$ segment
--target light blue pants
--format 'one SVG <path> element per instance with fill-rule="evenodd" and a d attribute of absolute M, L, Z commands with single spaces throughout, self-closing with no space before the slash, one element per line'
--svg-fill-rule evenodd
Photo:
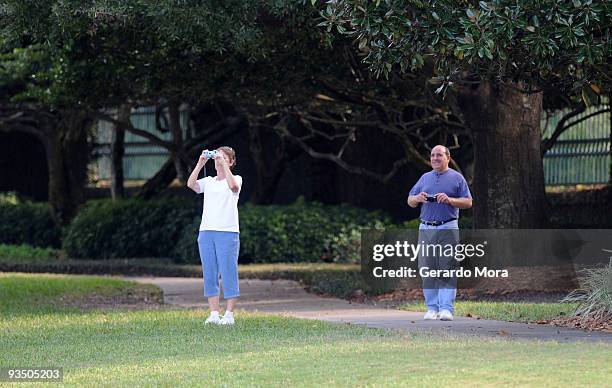
<path fill-rule="evenodd" d="M 224 298 L 228 299 L 240 296 L 238 277 L 238 257 L 240 244 L 239 233 L 235 232 L 212 231 L 206 230 L 199 232 L 198 240 L 198 244 L 202 267 L 204 282 L 204 297 L 210 297 L 219 296 L 220 292 L 219 281 L 219 274 L 221 276 Z"/>
<path fill-rule="evenodd" d="M 445 286 L 438 288 L 424 288 L 423 291 L 426 305 L 429 311 L 435 311 L 446 310 L 454 314 L 454 303 L 456 296 L 456 287 L 449 287 L 446 283 Z M 458 221 L 456 220 L 437 226 L 435 226 L 420 224 L 419 230 L 441 230 L 458 229 Z M 420 237 L 418 241 L 422 241 Z"/>

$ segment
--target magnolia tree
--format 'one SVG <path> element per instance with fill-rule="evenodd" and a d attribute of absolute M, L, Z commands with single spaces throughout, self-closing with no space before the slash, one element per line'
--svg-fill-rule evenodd
<path fill-rule="evenodd" d="M 431 84 L 462 115 L 462 120 L 470 129 L 474 146 L 474 167 L 475 219 L 477 227 L 540 227 L 546 225 L 546 205 L 541 147 L 540 123 L 544 93 L 567 96 L 581 95 L 586 105 L 595 102 L 600 94 L 610 92 L 610 2 L 585 0 L 497 0 L 493 1 L 409 0 L 332 0 L 325 3 L 321 25 L 329 31 L 348 35 L 354 39 L 356 50 L 363 55 L 363 59 L 377 75 L 385 76 L 396 69 L 407 72 L 430 67 L 432 71 Z"/>
<path fill-rule="evenodd" d="M 203 139 L 210 141 L 220 140 L 218 127 L 205 128 L 191 139 L 185 139 L 179 123 L 178 107 L 181 103 L 211 99 L 232 73 L 237 71 L 240 61 L 248 62 L 265 56 L 269 49 L 262 37 L 264 30 L 258 18 L 261 13 L 282 16 L 283 9 L 272 2 L 250 1 L 227 1 L 194 5 L 183 2 L 166 2 L 134 0 L 120 2 L 96 1 L 53 1 L 7 0 L 0 2 L 0 131 L 17 131 L 30 133 L 38 138 L 45 147 L 49 169 L 49 198 L 58 222 L 65 224 L 76 214 L 77 207 L 84 199 L 84 187 L 89 150 L 87 136 L 94 119 L 105 119 L 113 122 L 117 131 L 127 130 L 169 150 L 172 156 L 172 166 L 180 178 L 185 172 L 185 166 L 194 159 Z M 119 107 L 121 113 L 136 105 L 160 105 L 168 112 L 167 128 L 172 134 L 171 141 L 131 126 L 125 113 L 114 117 L 102 112 Z M 219 123 L 231 128 L 229 123 Z"/>
<path fill-rule="evenodd" d="M 333 49 L 326 45 L 328 36 L 316 26 L 318 13 L 314 7 L 303 7 L 302 2 L 252 1 L 227 1 L 220 3 L 156 2 L 144 0 L 108 1 L 50 1 L 43 4 L 33 1 L 11 0 L 0 9 L 0 85 L 7 114 L 0 117 L 0 129 L 32 131 L 44 142 L 52 136 L 80 141 L 67 143 L 49 142 L 48 155 L 55 155 L 49 164 L 67 167 L 50 171 L 51 203 L 66 223 L 82 200 L 82 180 L 66 179 L 64 172 L 84 171 L 84 163 L 77 163 L 70 150 L 88 152 L 83 143 L 87 128 L 75 126 L 71 132 L 53 120 L 41 131 L 44 118 L 56 118 L 60 112 L 73 112 L 89 118 L 110 121 L 116 134 L 112 143 L 114 193 L 121 196 L 121 137 L 125 130 L 167 149 L 172 157 L 143 188 L 142 195 L 147 197 L 162 189 L 176 177 L 184 177 L 197 152 L 209 142 L 217 142 L 248 120 L 249 143 L 258 178 L 253 200 L 259 202 L 271 199 L 287 161 L 305 152 L 313 157 L 328 160 L 351 172 L 387 183 L 402 166 L 409 163 L 425 169 L 428 162 L 422 155 L 437 137 L 452 137 L 465 129 L 427 89 L 425 76 L 410 78 L 394 75 L 388 80 L 376 80 L 355 56 L 346 37 L 332 37 Z M 366 138 L 364 131 L 384 131 L 400 146 L 392 166 L 373 171 L 361 157 L 348 158 L 354 145 Z M 128 119 L 130 108 L 141 105 L 156 105 L 158 110 L 160 130 L 171 132 L 170 139 L 132 126 Z M 198 128 L 183 137 L 178 108 L 183 102 L 193 107 L 192 121 Z M 118 108 L 116 116 L 103 112 L 108 108 Z"/>

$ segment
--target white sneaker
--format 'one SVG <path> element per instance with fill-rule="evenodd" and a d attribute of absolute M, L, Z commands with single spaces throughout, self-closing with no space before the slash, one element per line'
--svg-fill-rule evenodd
<path fill-rule="evenodd" d="M 423 319 L 426 320 L 436 320 L 438 317 L 438 312 L 431 310 L 430 310 L 424 315 Z"/>
<path fill-rule="evenodd" d="M 205 323 L 206 325 L 211 324 L 221 324 L 221 317 L 220 319 L 219 314 L 217 311 L 213 311 L 206 320 Z"/>
<path fill-rule="evenodd" d="M 450 311 L 446 310 L 441 310 L 439 314 L 439 319 L 443 321 L 453 321 L 453 315 Z"/>
<path fill-rule="evenodd" d="M 232 325 L 235 323 L 233 313 L 230 312 L 226 312 L 224 316 L 221 319 L 219 324 L 224 325 Z"/>

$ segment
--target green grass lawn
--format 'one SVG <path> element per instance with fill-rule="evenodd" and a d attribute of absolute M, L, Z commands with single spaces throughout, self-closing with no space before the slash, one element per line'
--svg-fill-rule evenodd
<path fill-rule="evenodd" d="M 45 255 L 44 250 L 18 246 L 0 246 L 0 271 L 13 272 L 47 273 L 104 274 L 122 274 L 128 276 L 150 275 L 159 276 L 201 277 L 201 266 L 190 264 L 175 264 L 170 259 L 150 258 L 136 258 L 97 260 L 72 259 L 63 257 L 62 252 L 47 250 L 52 253 Z M 273 264 L 248 264 L 239 266 L 240 278 L 274 279 L 289 279 L 303 282 L 312 292 L 327 294 L 343 298 L 351 294 L 356 288 L 365 289 L 360 272 L 360 266 L 356 264 L 316 263 L 275 263 Z"/>
<path fill-rule="evenodd" d="M 353 326 L 253 314 L 238 313 L 235 327 L 203 326 L 206 311 L 182 309 L 136 310 L 85 310 L 65 309 L 57 304 L 64 295 L 85 295 L 90 292 L 112 294 L 131 289 L 135 284 L 113 279 L 89 277 L 54 277 L 39 275 L 0 275 L 0 366 L 64 366 L 64 384 L 119 386 L 142 385 L 303 386 L 324 385 L 463 385 L 602 386 L 608 384 L 612 369 L 612 346 L 608 344 L 567 344 L 434 336 L 424 334 L 412 335 Z M 56 303 L 51 311 L 50 303 Z"/>
<path fill-rule="evenodd" d="M 459 316 L 470 316 L 476 318 L 521 322 L 533 322 L 543 320 L 547 320 L 561 316 L 570 316 L 577 306 L 577 303 L 535 303 L 484 301 L 455 301 L 455 314 Z M 401 305 L 399 309 L 411 311 L 420 311 L 425 312 L 427 309 L 423 302 L 417 302 L 416 301 Z"/>
<path fill-rule="evenodd" d="M 144 292 L 155 297 L 160 297 L 161 292 L 157 287 L 104 277 L 73 275 L 33 274 L 5 273 L 0 273 L 0 315 L 5 316 L 11 316 L 25 314 L 34 314 L 64 312 L 78 310 L 78 307 L 67 307 L 66 304 L 76 304 L 90 296 L 96 296 L 109 298 L 126 295 L 127 293 Z"/>

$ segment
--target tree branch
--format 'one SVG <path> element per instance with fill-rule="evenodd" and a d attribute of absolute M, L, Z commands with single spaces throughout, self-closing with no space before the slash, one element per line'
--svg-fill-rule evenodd
<path fill-rule="evenodd" d="M 96 118 L 109 122 L 117 126 L 122 128 L 127 131 L 136 135 L 144 138 L 148 140 L 152 143 L 166 149 L 172 153 L 178 151 L 175 146 L 172 142 L 166 141 L 158 137 L 151 133 L 141 129 L 135 128 L 130 122 L 126 122 L 120 121 L 105 113 L 97 113 Z"/>
<path fill-rule="evenodd" d="M 388 172 L 383 174 L 377 173 L 362 167 L 350 164 L 342 159 L 342 153 L 344 149 L 345 143 L 338 153 L 322 152 L 317 151 L 306 143 L 303 139 L 292 134 L 287 128 L 283 120 L 282 120 L 272 128 L 282 136 L 295 144 L 310 156 L 317 159 L 321 159 L 331 161 L 346 171 L 352 173 L 365 176 L 383 183 L 387 183 L 400 169 L 403 166 L 409 163 L 410 159 L 408 157 L 397 160 L 393 163 L 392 167 Z"/>
<path fill-rule="evenodd" d="M 611 108 L 602 109 L 598 111 L 589 114 L 571 123 L 566 124 L 568 120 L 584 112 L 585 107 L 583 106 L 569 113 L 560 120 L 557 124 L 553 133 L 550 138 L 548 138 L 542 141 L 541 149 L 542 157 L 553 147 L 555 143 L 562 134 L 566 131 L 579 123 L 597 115 L 611 111 Z"/>

